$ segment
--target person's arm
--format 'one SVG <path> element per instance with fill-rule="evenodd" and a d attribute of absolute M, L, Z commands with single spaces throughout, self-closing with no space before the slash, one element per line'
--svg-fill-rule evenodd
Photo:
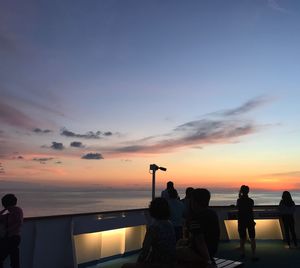
<path fill-rule="evenodd" d="M 5 208 L 4 209 L 0 211 L 0 215 L 1 215 L 6 211 L 8 210 Z"/>
<path fill-rule="evenodd" d="M 8 214 L 8 225 L 7 229 L 9 233 L 19 234 L 20 233 L 20 229 L 22 225 L 23 221 L 23 213 L 21 209 L 19 208 L 14 207 L 13 209 L 8 209 L 9 213 Z"/>

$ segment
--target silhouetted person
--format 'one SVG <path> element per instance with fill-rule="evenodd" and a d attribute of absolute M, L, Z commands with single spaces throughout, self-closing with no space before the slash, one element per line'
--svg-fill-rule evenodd
<path fill-rule="evenodd" d="M 189 233 L 187 229 L 186 222 L 189 214 L 190 216 L 191 208 L 191 199 L 192 193 L 194 189 L 193 187 L 187 187 L 185 192 L 185 196 L 181 201 L 184 205 L 184 213 L 183 218 L 184 216 L 183 229 L 183 234 L 185 238 L 188 238 Z"/>
<path fill-rule="evenodd" d="M 12 268 L 20 268 L 19 255 L 19 246 L 21 239 L 20 234 L 21 228 L 23 221 L 23 213 L 22 209 L 16 206 L 17 202 L 17 198 L 12 194 L 6 194 L 2 199 L 2 204 L 4 208 L 0 213 L 0 221 L 5 227 L 5 233 L 4 237 L 0 241 L 0 268 L 2 268 L 4 260 L 10 255 L 10 262 Z"/>
<path fill-rule="evenodd" d="M 183 237 L 183 221 L 184 209 L 184 205 L 179 199 L 177 190 L 173 189 L 172 188 L 169 192 L 169 199 L 167 200 L 169 205 L 170 211 L 170 221 L 171 221 L 173 225 L 175 230 L 176 240 L 177 241 Z"/>
<path fill-rule="evenodd" d="M 208 207 L 210 199 L 210 192 L 206 189 L 196 189 L 192 191 L 190 215 L 187 220 L 187 226 L 190 233 L 187 239 L 178 240 L 177 254 L 178 266 L 184 268 L 203 268 L 216 267 L 213 257 L 217 251 L 220 233 L 218 215 Z"/>
<path fill-rule="evenodd" d="M 282 195 L 282 198 L 279 205 L 279 209 L 284 227 L 286 240 L 287 243 L 289 248 L 291 247 L 290 240 L 290 232 L 292 236 L 292 237 L 295 247 L 297 247 L 297 239 L 295 229 L 295 223 L 294 219 L 295 205 L 294 201 L 292 199 L 290 192 L 286 191 L 284 191 Z"/>
<path fill-rule="evenodd" d="M 149 210 L 150 215 L 153 219 L 153 222 L 147 229 L 142 248 L 141 252 L 139 255 L 137 263 L 125 264 L 121 267 L 126 268 L 137 267 L 146 268 L 150 268 L 155 267 L 160 268 L 164 267 L 165 268 L 173 267 L 175 262 L 176 248 L 176 244 L 174 228 L 172 224 L 169 220 L 170 214 L 169 206 L 167 200 L 163 198 L 156 198 L 150 203 Z"/>
<path fill-rule="evenodd" d="M 259 260 L 256 256 L 256 249 L 255 230 L 255 226 L 256 224 L 254 220 L 253 211 L 254 203 L 253 199 L 249 198 L 248 194 L 249 192 L 249 187 L 245 185 L 242 185 L 239 192 L 239 197 L 237 201 L 238 215 L 238 230 L 240 238 L 240 242 L 241 256 L 243 259 L 245 256 L 245 244 L 247 237 L 247 233 L 246 233 L 248 230 L 248 235 L 250 240 L 252 253 L 252 260 Z"/>
<path fill-rule="evenodd" d="M 192 247 L 195 242 L 192 240 L 200 234 L 203 235 L 208 251 L 210 257 L 210 261 L 214 261 L 214 257 L 217 251 L 220 237 L 219 219 L 215 211 L 209 208 L 210 192 L 206 189 L 202 189 L 198 188 L 198 189 L 193 190 L 191 200 L 191 214 L 190 218 L 187 223 L 189 232 L 191 233 Z"/>
<path fill-rule="evenodd" d="M 167 199 L 168 201 L 169 197 L 169 191 L 174 189 L 174 183 L 172 181 L 168 181 L 167 184 L 167 185 L 166 189 L 161 192 L 161 197 Z"/>
<path fill-rule="evenodd" d="M 189 215 L 190 211 L 191 207 L 190 209 L 190 203 L 192 195 L 192 193 L 194 189 L 193 187 L 187 187 L 185 192 L 185 196 L 181 201 L 184 205 L 184 214 L 185 218 Z"/>

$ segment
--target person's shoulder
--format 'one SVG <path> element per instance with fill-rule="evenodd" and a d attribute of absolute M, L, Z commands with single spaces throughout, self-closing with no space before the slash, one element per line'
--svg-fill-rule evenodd
<path fill-rule="evenodd" d="M 18 214 L 23 216 L 23 211 L 20 207 L 16 206 L 15 206 L 10 209 L 10 213 Z"/>

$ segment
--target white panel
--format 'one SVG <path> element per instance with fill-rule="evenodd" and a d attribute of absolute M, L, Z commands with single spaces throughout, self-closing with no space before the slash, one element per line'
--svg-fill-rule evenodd
<path fill-rule="evenodd" d="M 102 233 L 101 259 L 102 258 L 103 258 L 124 253 L 125 249 L 125 228 L 121 228 L 123 229 L 118 229 L 107 231 L 100 232 Z"/>
<path fill-rule="evenodd" d="M 77 262 L 79 264 L 91 261 L 100 259 L 101 255 L 101 236 L 102 236 L 100 232 L 96 233 L 83 234 L 74 236 L 75 249 Z"/>
<path fill-rule="evenodd" d="M 135 250 L 137 250 L 141 248 L 145 233 L 144 230 L 145 230 L 145 226 L 137 226 L 135 227 L 129 227 L 125 229 L 125 235 L 126 239 L 125 244 L 125 252 L 129 252 Z"/>
<path fill-rule="evenodd" d="M 256 232 L 256 238 L 259 239 L 283 239 L 282 233 L 280 225 L 279 219 L 257 219 L 255 220 L 256 224 L 255 228 Z M 225 220 L 224 222 L 225 224 L 229 239 L 239 239 L 237 223 L 237 220 Z"/>

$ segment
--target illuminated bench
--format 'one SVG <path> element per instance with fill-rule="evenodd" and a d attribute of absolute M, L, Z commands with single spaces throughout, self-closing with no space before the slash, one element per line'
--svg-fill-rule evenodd
<path fill-rule="evenodd" d="M 243 263 L 242 262 L 238 262 L 236 261 L 223 259 L 215 258 L 215 262 L 216 262 L 218 268 L 229 268 L 242 267 L 243 265 Z"/>

